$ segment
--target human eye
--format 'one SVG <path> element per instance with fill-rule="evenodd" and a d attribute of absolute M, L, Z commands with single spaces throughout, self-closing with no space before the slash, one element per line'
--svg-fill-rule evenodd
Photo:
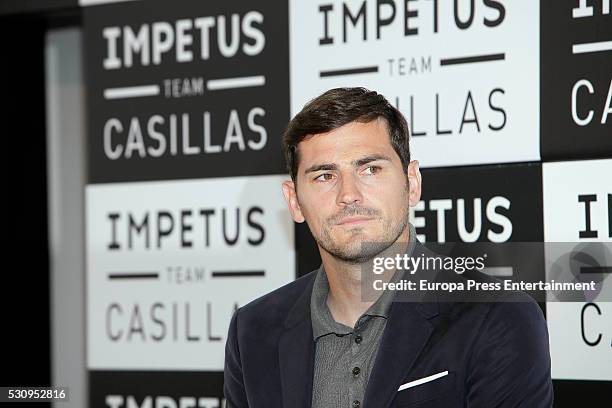
<path fill-rule="evenodd" d="M 363 173 L 367 175 L 373 175 L 377 174 L 382 170 L 381 166 L 374 165 L 370 165 L 364 169 Z"/>
<path fill-rule="evenodd" d="M 314 181 L 319 181 L 323 182 L 324 181 L 328 181 L 332 179 L 333 175 L 330 173 L 323 173 L 314 178 Z"/>

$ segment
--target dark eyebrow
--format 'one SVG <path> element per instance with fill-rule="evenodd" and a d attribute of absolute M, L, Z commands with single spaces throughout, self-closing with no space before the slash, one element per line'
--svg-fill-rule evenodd
<path fill-rule="evenodd" d="M 353 166 L 358 167 L 359 167 L 370 162 L 379 160 L 383 160 L 391 162 L 391 158 L 385 155 L 379 154 L 372 154 L 374 155 L 369 155 L 360 159 L 359 159 L 352 161 Z"/>
<path fill-rule="evenodd" d="M 359 167 L 370 162 L 380 160 L 391 161 L 391 158 L 385 155 L 379 154 L 372 154 L 359 159 L 354 160 L 350 163 L 355 167 Z M 303 172 L 306 174 L 313 172 L 325 170 L 336 170 L 338 165 L 330 163 L 326 163 L 324 164 L 316 164 L 308 168 Z"/>
<path fill-rule="evenodd" d="M 316 164 L 306 169 L 304 173 L 307 174 L 313 172 L 324 170 L 334 170 L 338 167 L 334 164 Z"/>

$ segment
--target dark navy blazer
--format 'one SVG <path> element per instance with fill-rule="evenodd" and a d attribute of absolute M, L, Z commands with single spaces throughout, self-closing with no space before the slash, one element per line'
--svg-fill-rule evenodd
<path fill-rule="evenodd" d="M 387 323 L 368 383 L 362 407 L 369 408 L 404 407 L 483 407 L 551 407 L 553 399 L 547 326 L 540 308 L 527 294 L 513 291 L 514 302 L 393 302 Z M 232 317 L 225 352 L 224 392 L 228 408 L 243 408 L 303 408 L 310 407 L 315 352 L 310 311 L 310 299 L 316 270 L 238 309 Z M 398 391 L 400 386 L 414 381 L 417 385 Z M 477 278 L 486 280 L 482 273 L 476 273 Z"/>

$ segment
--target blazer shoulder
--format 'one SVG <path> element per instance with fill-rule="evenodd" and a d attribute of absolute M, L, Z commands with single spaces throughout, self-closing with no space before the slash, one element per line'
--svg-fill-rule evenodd
<path fill-rule="evenodd" d="M 451 302 L 441 302 L 442 309 L 457 318 L 463 317 L 473 319 L 475 324 L 485 327 L 485 322 L 493 320 L 501 325 L 512 327 L 520 327 L 534 324 L 542 327 L 546 325 L 544 315 L 541 307 L 530 295 L 523 291 L 515 290 L 483 290 L 476 294 L 468 293 L 465 298 L 452 298 Z M 503 281 L 478 270 L 471 270 L 459 275 L 453 272 L 445 272 L 441 275 L 443 280 L 453 282 L 462 282 L 466 287 L 468 279 L 478 283 L 493 284 L 503 288 Z"/>
<path fill-rule="evenodd" d="M 509 318 L 532 318 L 543 319 L 543 314 L 541 309 L 533 297 L 523 291 L 517 290 L 504 290 L 506 291 L 496 292 L 489 298 L 487 302 L 480 302 L 491 312 L 495 312 L 497 308 L 507 312 L 517 312 L 515 313 L 507 313 Z M 464 278 L 471 279 L 480 283 L 494 283 L 503 286 L 503 281 L 496 277 L 491 276 L 479 270 L 473 270 L 464 274 Z M 530 316 L 525 316 L 525 313 L 530 314 Z"/>

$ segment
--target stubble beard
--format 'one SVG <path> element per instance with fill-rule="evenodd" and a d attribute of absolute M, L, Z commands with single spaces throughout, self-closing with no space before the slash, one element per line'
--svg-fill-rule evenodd
<path fill-rule="evenodd" d="M 408 223 L 408 207 L 407 205 L 399 220 L 389 220 L 384 224 L 382 236 L 374 239 L 365 240 L 357 238 L 355 239 L 350 238 L 346 245 L 341 245 L 333 239 L 330 231 L 334 224 L 326 223 L 322 229 L 320 236 L 315 236 L 315 239 L 319 246 L 335 258 L 343 262 L 350 264 L 363 264 L 370 261 L 375 257 L 393 245 L 402 234 L 407 227 Z M 353 210 L 351 215 L 369 215 L 365 213 Z"/>

